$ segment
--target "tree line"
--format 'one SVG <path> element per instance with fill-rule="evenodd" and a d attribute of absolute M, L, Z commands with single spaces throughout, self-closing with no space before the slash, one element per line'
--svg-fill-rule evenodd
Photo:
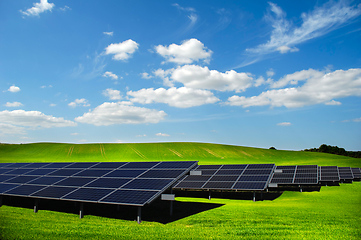
<path fill-rule="evenodd" d="M 343 148 L 339 148 L 338 146 L 332 146 L 324 144 L 323 144 L 318 148 L 305 149 L 304 151 L 317 152 L 327 153 L 340 155 L 357 158 L 361 158 L 361 151 L 347 151 Z"/>

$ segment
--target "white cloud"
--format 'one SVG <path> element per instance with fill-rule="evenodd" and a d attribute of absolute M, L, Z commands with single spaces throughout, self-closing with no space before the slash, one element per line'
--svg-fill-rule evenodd
<path fill-rule="evenodd" d="M 52 107 L 55 107 L 57 105 L 53 103 L 48 106 Z"/>
<path fill-rule="evenodd" d="M 252 86 L 252 82 L 253 78 L 247 73 L 243 72 L 239 73 L 233 70 L 227 71 L 225 73 L 219 72 L 216 70 L 209 70 L 208 67 L 203 67 L 195 65 L 186 65 L 177 68 L 172 72 L 171 77 L 173 81 L 182 83 L 185 87 L 189 88 L 200 89 L 205 89 L 223 91 L 234 91 L 239 92 L 243 91 L 247 88 Z"/>
<path fill-rule="evenodd" d="M 72 133 L 69 135 L 76 136 L 80 134 L 78 133 L 74 132 L 76 133 Z"/>
<path fill-rule="evenodd" d="M 334 100 L 328 102 L 326 102 L 325 105 L 342 105 L 342 103 Z"/>
<path fill-rule="evenodd" d="M 174 85 L 170 80 L 168 75 L 170 75 L 174 69 L 162 70 L 164 69 L 158 69 L 154 71 L 153 70 L 154 75 L 163 79 L 163 85 L 169 87 L 174 87 Z"/>
<path fill-rule="evenodd" d="M 153 77 L 146 72 L 142 72 L 144 73 L 141 73 L 141 77 L 144 79 L 150 79 Z"/>
<path fill-rule="evenodd" d="M 330 102 L 332 99 L 341 98 L 352 96 L 361 96 L 361 69 L 338 70 L 333 72 L 324 74 L 311 69 L 311 72 L 315 71 L 312 77 L 308 78 L 304 85 L 299 87 L 271 90 L 264 92 L 257 96 L 250 97 L 238 96 L 235 95 L 229 98 L 226 104 L 236 106 L 248 107 L 253 106 L 264 106 L 279 107 L 284 106 L 288 108 L 302 107 L 307 105 L 311 105 Z"/>
<path fill-rule="evenodd" d="M 89 107 L 90 105 L 86 99 L 82 98 L 83 99 L 77 99 L 73 102 L 69 103 L 68 106 L 73 107 L 81 106 L 85 107 Z"/>
<path fill-rule="evenodd" d="M 13 92 L 13 93 L 21 91 L 20 90 L 20 88 L 14 85 L 12 86 L 8 89 L 9 92 Z"/>
<path fill-rule="evenodd" d="M 116 90 L 109 88 L 105 90 L 102 93 L 104 96 L 109 97 L 110 100 L 119 100 L 123 97 L 120 95 L 120 91 L 118 90 Z"/>
<path fill-rule="evenodd" d="M 104 32 L 102 33 L 109 36 L 113 36 L 113 32 Z"/>
<path fill-rule="evenodd" d="M 19 126 L 34 127 L 32 128 L 39 127 L 45 128 L 60 127 L 65 127 L 76 126 L 76 123 L 68 120 L 64 120 L 64 118 L 59 118 L 47 115 L 38 111 L 30 111 L 18 110 L 10 111 L 6 110 L 0 112 L 0 122 L 7 123 Z"/>
<path fill-rule="evenodd" d="M 28 9 L 24 11 L 20 10 L 20 11 L 23 15 L 30 16 L 39 16 L 39 14 L 44 12 L 47 11 L 51 11 L 55 6 L 55 4 L 53 3 L 48 3 L 48 1 L 46 0 L 41 0 L 40 3 L 33 3 L 34 7 Z"/>
<path fill-rule="evenodd" d="M 64 8 L 60 7 L 59 9 L 62 11 L 72 10 L 71 9 L 71 8 L 67 6 L 62 7 Z"/>
<path fill-rule="evenodd" d="M 163 133 L 162 133 L 158 133 L 154 135 L 164 137 L 168 137 L 171 135 Z"/>
<path fill-rule="evenodd" d="M 292 48 L 285 45 L 278 47 L 276 50 L 283 54 L 289 52 L 295 52 L 299 51 L 299 49 L 295 47 L 292 47 Z"/>
<path fill-rule="evenodd" d="M 86 113 L 82 116 L 75 118 L 77 122 L 92 124 L 98 126 L 106 126 L 116 124 L 132 124 L 153 123 L 157 123 L 165 118 L 168 115 L 163 111 L 159 111 L 154 109 L 150 109 L 132 106 L 131 107 L 127 101 L 124 105 L 122 102 L 113 103 L 106 102 L 95 108 L 93 111 Z"/>
<path fill-rule="evenodd" d="M 0 123 L 0 136 L 3 135 L 24 135 L 26 134 L 25 129 L 24 127 L 16 126 L 15 126 L 11 124 L 4 123 Z"/>
<path fill-rule="evenodd" d="M 9 107 L 16 107 L 23 106 L 23 104 L 19 102 L 11 102 L 13 103 L 7 102 L 8 103 L 4 104 L 4 106 Z"/>
<path fill-rule="evenodd" d="M 214 103 L 220 100 L 214 96 L 212 92 L 205 90 L 200 90 L 183 87 L 179 88 L 173 87 L 169 89 L 160 88 L 156 89 L 150 88 L 146 89 L 142 89 L 138 91 L 128 91 L 126 95 L 132 96 L 131 101 L 143 104 L 158 103 L 164 103 L 174 107 L 182 108 L 186 108 L 208 104 Z"/>
<path fill-rule="evenodd" d="M 273 77 L 275 73 L 273 69 L 272 68 L 270 69 L 266 72 L 268 78 L 269 77 Z"/>
<path fill-rule="evenodd" d="M 273 88 L 278 88 L 283 87 L 289 84 L 293 85 L 297 85 L 299 81 L 304 81 L 314 79 L 318 79 L 325 75 L 326 72 L 322 71 L 318 71 L 313 69 L 307 69 L 309 70 L 304 70 L 300 71 L 290 74 L 286 75 L 276 82 L 272 83 L 271 86 Z"/>
<path fill-rule="evenodd" d="M 196 61 L 202 60 L 206 63 L 209 63 L 212 53 L 212 51 L 206 48 L 203 43 L 198 40 L 193 38 L 185 41 L 181 45 L 173 44 L 169 45 L 168 47 L 166 46 L 159 45 L 155 47 L 156 52 L 166 59 L 166 61 L 175 63 L 180 64 L 190 64 Z"/>
<path fill-rule="evenodd" d="M 130 39 L 127 40 L 120 43 L 114 43 L 105 48 L 106 52 L 104 53 L 107 55 L 112 54 L 115 55 L 111 58 L 115 60 L 120 60 L 124 61 L 130 58 L 134 52 L 138 49 L 139 44 L 134 41 Z"/>
<path fill-rule="evenodd" d="M 101 76 L 106 77 L 108 77 L 114 80 L 117 80 L 118 78 L 119 77 L 115 74 L 109 71 L 107 71 Z"/>
<path fill-rule="evenodd" d="M 308 13 L 302 13 L 300 17 L 301 19 L 301 25 L 297 26 L 291 21 L 286 19 L 286 13 L 278 6 L 275 3 L 269 2 L 270 7 L 270 11 L 265 15 L 264 19 L 272 26 L 273 30 L 269 41 L 254 48 L 245 49 L 250 53 L 253 53 L 255 58 L 238 66 L 239 67 L 245 66 L 261 60 L 263 55 L 278 51 L 282 53 L 298 51 L 295 45 L 303 43 L 307 41 L 324 35 L 345 25 L 350 20 L 361 15 L 361 5 L 357 4 L 350 6 L 350 1 L 330 1 L 319 7 L 316 7 Z"/>
<path fill-rule="evenodd" d="M 355 122 L 361 122 L 361 116 L 360 118 L 354 119 L 352 120 Z"/>
<path fill-rule="evenodd" d="M 136 135 L 136 137 L 146 137 L 148 135 L 144 134 L 142 135 Z"/>
<path fill-rule="evenodd" d="M 293 125 L 289 122 L 282 122 L 277 124 L 279 126 L 288 126 Z"/>
<path fill-rule="evenodd" d="M 194 12 L 197 11 L 193 8 L 189 7 L 185 8 L 180 6 L 179 4 L 175 3 L 171 5 L 174 6 L 178 8 L 180 10 L 185 11 Z"/>

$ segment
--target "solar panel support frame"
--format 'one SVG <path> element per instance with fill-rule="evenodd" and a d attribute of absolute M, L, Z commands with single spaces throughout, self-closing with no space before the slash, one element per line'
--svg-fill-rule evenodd
<path fill-rule="evenodd" d="M 35 199 L 34 208 L 34 213 L 37 213 L 38 211 L 39 203 L 38 199 Z"/>

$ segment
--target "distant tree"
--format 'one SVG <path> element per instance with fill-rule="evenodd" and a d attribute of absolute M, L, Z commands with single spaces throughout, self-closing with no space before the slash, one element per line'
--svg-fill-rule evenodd
<path fill-rule="evenodd" d="M 270 147 L 269 149 L 276 150 L 278 150 L 274 147 Z"/>
<path fill-rule="evenodd" d="M 305 149 L 304 151 L 318 152 L 334 154 L 346 156 L 357 158 L 361 158 L 361 151 L 347 151 L 343 148 L 339 148 L 338 146 L 331 146 L 329 145 L 323 144 L 318 148 Z"/>

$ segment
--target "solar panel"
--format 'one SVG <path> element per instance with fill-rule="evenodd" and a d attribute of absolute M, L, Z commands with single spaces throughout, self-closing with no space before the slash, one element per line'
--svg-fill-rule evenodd
<path fill-rule="evenodd" d="M 61 199 L 75 201 L 84 201 L 97 202 L 103 199 L 108 203 L 134 205 L 137 206 L 151 202 L 177 181 L 185 174 L 197 166 L 197 161 L 186 161 L 184 162 L 106 162 L 99 163 L 95 162 L 65 163 L 6 163 L 0 164 L 0 194 L 5 195 L 28 196 L 38 198 L 42 198 Z M 125 196 L 118 196 L 123 193 Z"/>
<path fill-rule="evenodd" d="M 320 179 L 318 179 L 322 182 L 333 182 L 340 181 L 339 173 L 338 171 L 338 167 L 336 166 L 322 166 L 318 169 L 320 169 L 319 175 L 320 173 Z"/>
<path fill-rule="evenodd" d="M 345 180 L 352 180 L 354 177 L 352 173 L 352 171 L 350 167 L 340 167 L 338 168 L 339 172 L 340 179 Z"/>
<path fill-rule="evenodd" d="M 351 168 L 353 176 L 355 177 L 353 178 L 361 178 L 361 172 L 360 168 Z"/>
<path fill-rule="evenodd" d="M 264 164 L 236 165 L 201 165 L 195 170 L 200 170 L 202 174 L 201 176 L 191 175 L 187 176 L 176 184 L 173 188 L 177 189 L 205 189 L 210 190 L 214 189 L 237 190 L 260 191 L 265 189 L 275 166 L 274 164 Z"/>
<path fill-rule="evenodd" d="M 295 166 L 277 166 L 275 171 L 270 182 L 271 183 L 290 185 L 295 184 L 318 184 L 319 177 L 318 174 L 319 170 L 317 165 L 299 165 Z"/>

